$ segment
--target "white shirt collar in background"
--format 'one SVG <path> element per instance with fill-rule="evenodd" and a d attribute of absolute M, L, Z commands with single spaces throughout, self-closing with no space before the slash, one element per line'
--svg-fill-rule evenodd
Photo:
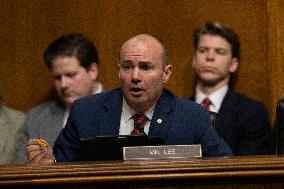
<path fill-rule="evenodd" d="M 212 103 L 209 108 L 210 111 L 218 113 L 221 106 L 223 100 L 228 90 L 228 85 L 226 85 L 209 95 L 208 97 Z M 196 86 L 195 101 L 196 103 L 201 104 L 202 104 L 202 102 L 207 96 L 197 87 Z"/>
<path fill-rule="evenodd" d="M 99 81 L 98 86 L 97 90 L 92 94 L 95 94 L 103 92 L 103 87 L 101 83 Z"/>

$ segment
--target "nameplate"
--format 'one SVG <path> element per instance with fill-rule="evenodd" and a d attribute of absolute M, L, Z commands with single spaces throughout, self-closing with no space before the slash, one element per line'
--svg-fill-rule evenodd
<path fill-rule="evenodd" d="M 123 159 L 126 160 L 140 160 L 161 159 L 179 159 L 197 157 L 202 157 L 201 145 L 199 144 L 197 145 L 171 145 L 151 146 L 143 146 L 127 147 L 123 147 Z"/>

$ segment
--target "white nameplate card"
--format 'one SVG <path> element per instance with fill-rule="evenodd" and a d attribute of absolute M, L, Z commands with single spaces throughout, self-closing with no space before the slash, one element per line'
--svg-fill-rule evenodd
<path fill-rule="evenodd" d="M 143 146 L 127 147 L 123 147 L 123 159 L 126 160 L 140 160 L 161 159 L 180 159 L 196 157 L 202 157 L 201 145 L 199 144 L 197 145 L 171 145 L 151 146 Z"/>

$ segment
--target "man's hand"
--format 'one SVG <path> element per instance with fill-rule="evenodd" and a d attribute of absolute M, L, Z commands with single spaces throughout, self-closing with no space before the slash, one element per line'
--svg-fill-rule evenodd
<path fill-rule="evenodd" d="M 31 164 L 50 164 L 54 163 L 54 158 L 52 149 L 50 146 L 45 140 L 41 139 L 31 139 L 28 141 L 27 148 L 27 155 L 28 163 Z"/>

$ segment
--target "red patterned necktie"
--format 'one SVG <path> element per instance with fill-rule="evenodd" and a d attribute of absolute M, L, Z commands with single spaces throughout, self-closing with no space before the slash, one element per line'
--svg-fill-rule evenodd
<path fill-rule="evenodd" d="M 144 127 L 145 123 L 149 120 L 148 117 L 143 114 L 139 113 L 138 113 L 133 116 L 134 122 L 134 128 L 132 132 L 131 131 L 131 135 L 138 135 L 136 136 L 142 135 L 146 135 L 146 133 L 144 131 Z"/>
<path fill-rule="evenodd" d="M 211 103 L 210 99 L 207 97 L 202 101 L 202 105 L 209 111 L 209 106 L 210 108 Z"/>

